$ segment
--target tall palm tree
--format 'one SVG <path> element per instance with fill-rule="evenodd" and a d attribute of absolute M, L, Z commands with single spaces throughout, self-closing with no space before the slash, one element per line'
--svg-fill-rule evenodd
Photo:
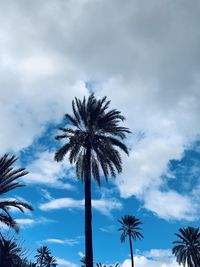
<path fill-rule="evenodd" d="M 188 267 L 199 267 L 200 265 L 200 233 L 199 228 L 191 227 L 190 226 L 186 228 L 181 228 L 179 229 L 179 233 L 175 233 L 175 234 L 179 239 L 180 240 L 176 241 L 173 242 L 174 246 L 172 250 L 172 252 L 176 257 L 178 263 Z"/>
<path fill-rule="evenodd" d="M 17 180 L 28 173 L 25 169 L 25 168 L 14 169 L 12 166 L 17 159 L 14 155 L 10 157 L 6 154 L 4 156 L 0 158 L 0 195 L 3 195 L 8 192 L 18 187 L 20 187 L 25 186 L 19 182 Z M 33 210 L 32 206 L 31 205 L 20 200 L 12 199 L 6 199 L 8 200 L 2 199 L 4 200 L 0 200 L 0 222 L 1 222 L 12 228 L 17 232 L 19 231 L 19 227 L 15 220 L 12 217 L 9 212 L 10 208 L 16 208 L 20 210 L 22 212 L 24 212 L 24 209 Z"/>
<path fill-rule="evenodd" d="M 91 179 L 92 175 L 100 187 L 100 170 L 101 168 L 107 182 L 109 176 L 114 176 L 122 171 L 122 162 L 118 148 L 128 154 L 128 150 L 122 141 L 130 131 L 125 127 L 119 126 L 119 123 L 125 119 L 120 112 L 115 109 L 108 111 L 110 101 L 107 101 L 105 97 L 101 99 L 97 100 L 92 93 L 87 100 L 84 97 L 82 101 L 76 98 L 72 102 L 73 115 L 66 114 L 66 116 L 68 127 L 64 128 L 60 128 L 62 134 L 56 137 L 57 140 L 66 139 L 66 143 L 55 153 L 55 161 L 62 161 L 65 155 L 69 154 L 69 160 L 71 164 L 75 163 L 77 177 L 84 182 L 85 192 L 85 247 L 86 267 L 93 267 L 92 229 L 91 193 Z"/>
<path fill-rule="evenodd" d="M 129 239 L 129 243 L 130 247 L 131 257 L 132 267 L 134 267 L 134 261 L 132 243 L 132 238 L 134 241 L 138 238 L 142 240 L 143 236 L 140 232 L 141 228 L 139 227 L 138 226 L 142 224 L 140 220 L 133 216 L 129 215 L 124 215 L 126 216 L 121 217 L 121 220 L 118 220 L 121 225 L 121 227 L 117 230 L 122 231 L 121 237 L 120 238 L 121 242 L 125 242 L 126 237 L 130 238 Z"/>

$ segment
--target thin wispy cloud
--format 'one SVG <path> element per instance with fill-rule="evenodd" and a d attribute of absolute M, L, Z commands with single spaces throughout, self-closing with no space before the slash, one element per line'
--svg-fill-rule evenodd
<path fill-rule="evenodd" d="M 70 239 L 66 239 L 50 238 L 46 239 L 41 242 L 43 243 L 56 244 L 60 245 L 64 245 L 73 246 L 79 244 L 80 240 L 80 236 L 79 238 Z"/>
<path fill-rule="evenodd" d="M 83 209 L 84 207 L 84 200 L 78 200 L 70 198 L 62 198 L 58 199 L 53 199 L 46 203 L 40 204 L 39 208 L 44 211 L 62 209 L 64 208 L 69 209 Z M 122 203 L 116 199 L 115 198 L 109 199 L 105 199 L 101 198 L 103 199 L 92 200 L 92 207 L 104 215 L 111 216 L 112 211 L 117 210 L 121 210 L 122 208 Z"/>

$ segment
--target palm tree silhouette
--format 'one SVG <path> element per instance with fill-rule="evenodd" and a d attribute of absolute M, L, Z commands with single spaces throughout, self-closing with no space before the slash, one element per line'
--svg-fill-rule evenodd
<path fill-rule="evenodd" d="M 0 241 L 0 265 L 1 267 L 16 266 L 20 266 L 22 262 L 21 257 L 23 253 L 23 251 L 21 247 L 17 244 L 15 238 L 7 239 L 1 234 Z"/>
<path fill-rule="evenodd" d="M 47 254 L 46 259 L 46 267 L 56 267 L 57 266 L 57 262 L 55 258 L 49 254 Z"/>
<path fill-rule="evenodd" d="M 100 187 L 100 170 L 101 168 L 107 182 L 109 176 L 114 176 L 122 171 L 122 161 L 118 149 L 122 150 L 128 155 L 128 150 L 121 140 L 125 138 L 126 134 L 130 132 L 128 128 L 119 126 L 118 124 L 125 119 L 120 112 L 114 109 L 109 111 L 107 110 L 111 101 L 106 101 L 106 97 L 99 100 L 97 100 L 92 93 L 87 100 L 84 98 L 82 101 L 76 98 L 72 102 L 73 116 L 66 114 L 67 122 L 71 124 L 68 128 L 60 128 L 63 134 L 56 137 L 57 140 L 63 139 L 67 139 L 67 143 L 60 148 L 55 155 L 55 161 L 62 161 L 65 155 L 69 153 L 69 160 L 71 164 L 75 163 L 77 177 L 84 182 L 85 190 L 85 247 L 86 267 L 93 267 L 92 229 L 91 193 L 91 179 L 92 175 Z"/>
<path fill-rule="evenodd" d="M 133 216 L 130 215 L 126 215 L 122 217 L 121 216 L 121 220 L 118 220 L 121 225 L 121 227 L 117 230 L 122 231 L 121 237 L 120 238 L 121 242 L 125 242 L 126 237 L 130 238 L 129 239 L 130 248 L 131 256 L 132 267 L 134 267 L 134 261 L 132 243 L 132 239 L 135 241 L 138 237 L 139 239 L 143 238 L 143 236 L 140 232 L 141 228 L 137 227 L 141 224 L 142 224 L 140 220 Z"/>
<path fill-rule="evenodd" d="M 179 264 L 183 264 L 183 266 L 194 267 L 199 267 L 200 265 L 200 233 L 199 228 L 191 227 L 190 226 L 186 228 L 181 228 L 179 229 L 179 233 L 175 233 L 176 236 L 179 237 L 179 240 L 173 242 L 174 246 L 172 250 L 172 252 L 176 257 L 177 261 Z"/>
<path fill-rule="evenodd" d="M 51 252 L 47 246 L 43 246 L 37 249 L 38 254 L 34 257 L 37 259 L 37 265 L 38 263 L 40 267 L 44 266 L 48 266 L 47 263 L 47 258 L 48 260 L 51 254 Z"/>
<path fill-rule="evenodd" d="M 3 195 L 8 192 L 18 187 L 20 187 L 25 186 L 16 180 L 29 173 L 24 169 L 26 168 L 13 169 L 12 164 L 18 159 L 14 156 L 8 157 L 7 153 L 4 156 L 0 158 L 0 195 Z M 0 222 L 1 222 L 12 228 L 17 232 L 19 231 L 19 227 L 17 223 L 12 217 L 9 212 L 10 208 L 16 208 L 20 210 L 22 212 L 24 212 L 24 209 L 33 210 L 32 206 L 29 204 L 20 200 L 12 199 L 9 199 L 5 200 L 0 200 Z"/>

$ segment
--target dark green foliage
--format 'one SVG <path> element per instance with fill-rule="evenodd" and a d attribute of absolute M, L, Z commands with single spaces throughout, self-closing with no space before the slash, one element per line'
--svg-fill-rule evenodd
<path fill-rule="evenodd" d="M 121 226 L 121 227 L 117 230 L 122 231 L 121 237 L 120 238 L 121 242 L 125 242 L 126 237 L 130 237 L 129 236 L 135 241 L 137 238 L 142 239 L 143 237 L 143 236 L 140 232 L 141 228 L 137 227 L 142 224 L 140 220 L 133 216 L 129 215 L 124 215 L 126 216 L 121 217 L 121 220 L 117 220 L 120 222 Z"/>
<path fill-rule="evenodd" d="M 75 164 L 77 177 L 82 181 L 85 182 L 85 222 L 86 248 L 86 266 L 89 267 L 93 266 L 92 238 L 91 213 L 91 185 L 90 181 L 92 175 L 100 187 L 100 168 L 102 170 L 106 180 L 111 176 L 115 177 L 117 173 L 121 172 L 122 168 L 122 163 L 118 148 L 128 154 L 128 149 L 119 139 L 124 139 L 129 131 L 127 128 L 118 126 L 119 122 L 124 120 L 124 118 L 119 111 L 115 110 L 107 111 L 110 101 L 107 101 L 105 97 L 99 100 L 96 99 L 92 93 L 87 100 L 84 98 L 82 101 L 76 98 L 72 102 L 73 116 L 66 113 L 66 118 L 71 125 L 70 127 L 60 128 L 63 134 L 56 136 L 56 140 L 66 139 L 67 143 L 58 150 L 55 155 L 55 161 L 62 161 L 64 157 L 67 153 L 71 164 Z"/>
<path fill-rule="evenodd" d="M 89 96 L 87 103 L 85 97 L 82 101 L 76 98 L 72 101 L 72 105 L 74 114 L 73 116 L 66 114 L 66 117 L 73 127 L 59 128 L 63 133 L 55 137 L 58 140 L 63 139 L 67 139 L 67 143 L 58 150 L 55 155 L 56 161 L 62 161 L 65 155 L 69 152 L 69 160 L 71 164 L 75 163 L 76 167 L 77 177 L 83 181 L 89 174 L 91 174 L 100 186 L 100 168 L 101 168 L 107 181 L 109 176 L 116 176 L 116 174 L 122 170 L 122 163 L 120 155 L 117 149 L 118 148 L 122 150 L 128 155 L 128 149 L 120 140 L 126 138 L 126 133 L 131 133 L 127 128 L 118 126 L 119 122 L 125 119 L 118 110 L 113 110 L 107 111 L 110 101 L 106 101 L 106 97 L 98 101 L 93 94 Z M 91 164 L 90 169 L 87 163 L 86 152 L 89 148 L 91 151 L 91 156 L 90 160 Z"/>
<path fill-rule="evenodd" d="M 185 228 L 181 228 L 179 229 L 179 233 L 175 233 L 175 234 L 179 239 L 180 240 L 176 241 L 173 242 L 174 246 L 172 250 L 172 252 L 176 257 L 178 263 L 188 267 L 199 267 L 200 265 L 200 233 L 199 228 L 192 227 L 189 227 Z"/>
<path fill-rule="evenodd" d="M 91 179 L 92 175 L 100 187 L 101 169 L 107 182 L 109 176 L 114 177 L 122 171 L 122 162 L 119 150 L 121 150 L 127 154 L 128 154 L 128 150 L 122 141 L 130 131 L 125 127 L 118 126 L 125 119 L 120 112 L 114 109 L 108 111 L 110 101 L 105 97 L 101 99 L 97 100 L 92 93 L 87 100 L 84 97 L 82 101 L 76 98 L 72 102 L 73 115 L 66 114 L 67 121 L 70 125 L 64 128 L 59 128 L 63 133 L 55 137 L 58 140 L 66 139 L 66 143 L 55 153 L 55 161 L 62 161 L 67 154 L 70 164 L 75 164 L 77 177 L 85 184 L 85 247 L 86 267 L 93 267 L 92 234 L 92 227 L 91 222 L 92 218 L 91 207 Z"/>
<path fill-rule="evenodd" d="M 53 267 L 57 265 L 56 260 L 51 254 L 51 253 L 50 249 L 46 246 L 43 246 L 38 249 L 37 248 L 37 253 L 38 253 L 35 257 L 37 261 L 37 266 L 40 267 Z"/>
<path fill-rule="evenodd" d="M 22 262 L 21 258 L 23 255 L 23 251 L 21 247 L 19 246 L 14 238 L 8 239 L 4 238 L 1 234 L 0 241 L 0 266 L 3 267 L 10 267 L 8 266 L 18 267 L 22 266 Z"/>
<path fill-rule="evenodd" d="M 126 237 L 130 238 L 129 239 L 130 248 L 131 256 L 132 267 L 134 267 L 134 261 L 132 245 L 132 239 L 135 241 L 137 238 L 142 240 L 143 236 L 140 232 L 141 228 L 139 227 L 138 226 L 142 224 L 140 220 L 133 216 L 129 215 L 124 215 L 126 216 L 121 217 L 121 220 L 118 220 L 121 225 L 121 227 L 117 230 L 122 231 L 121 237 L 120 238 L 121 242 L 125 242 Z"/>
<path fill-rule="evenodd" d="M 25 186 L 16 180 L 28 173 L 29 172 L 26 172 L 24 168 L 16 169 L 12 168 L 13 163 L 18 159 L 14 156 L 10 157 L 6 154 L 4 156 L 0 158 L 0 195 L 2 195 L 18 187 L 20 187 Z M 14 208 L 13 207 L 18 209 L 22 212 L 24 212 L 24 208 L 25 209 L 33 210 L 32 206 L 29 204 L 15 199 L 13 200 L 0 200 L 0 222 L 1 222 L 12 228 L 17 232 L 19 231 L 19 227 L 15 220 L 12 217 L 9 212 L 10 208 Z"/>

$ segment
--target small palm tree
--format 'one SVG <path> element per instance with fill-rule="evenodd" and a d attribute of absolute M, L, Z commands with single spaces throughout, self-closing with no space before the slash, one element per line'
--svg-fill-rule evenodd
<path fill-rule="evenodd" d="M 134 261 L 132 243 L 132 238 L 134 241 L 138 238 L 142 240 L 143 236 L 140 232 L 141 228 L 137 227 L 142 224 L 140 220 L 133 216 L 129 215 L 124 215 L 126 216 L 121 217 L 121 220 L 118 220 L 121 225 L 121 227 L 117 230 L 122 231 L 121 237 L 120 238 L 121 242 L 125 242 L 126 237 L 130 238 L 129 239 L 130 248 L 131 256 L 132 267 L 134 267 Z"/>
<path fill-rule="evenodd" d="M 50 257 L 51 253 L 51 252 L 47 246 L 43 246 L 38 249 L 37 250 L 38 254 L 34 257 L 37 259 L 37 264 L 39 264 L 39 267 L 47 266 L 47 264 L 46 260 Z"/>
<path fill-rule="evenodd" d="M 19 246 L 14 238 L 8 239 L 4 238 L 3 234 L 2 236 L 1 234 L 0 241 L 0 266 L 3 267 L 14 266 L 20 266 L 22 262 L 21 257 L 23 255 L 23 251 L 21 247 Z"/>
<path fill-rule="evenodd" d="M 25 186 L 16 180 L 20 178 L 28 173 L 24 168 L 15 169 L 14 170 L 12 166 L 17 159 L 15 156 L 9 157 L 6 153 L 4 156 L 0 158 L 0 195 L 3 195 L 8 192 L 18 187 L 20 187 Z M 0 222 L 1 222 L 12 228 L 17 232 L 19 231 L 19 227 L 15 220 L 12 217 L 9 212 L 10 208 L 14 208 L 13 207 L 18 209 L 22 212 L 24 212 L 24 209 L 33 210 L 32 206 L 31 205 L 20 200 L 18 200 L 14 199 L 14 200 L 9 199 L 7 200 L 0 200 Z"/>
<path fill-rule="evenodd" d="M 176 241 L 173 242 L 174 246 L 172 250 L 172 252 L 176 257 L 178 264 L 183 264 L 183 266 L 192 267 L 199 267 L 200 265 L 200 233 L 199 228 L 191 227 L 190 226 L 186 228 L 181 228 L 179 229 L 179 233 L 175 233 L 175 234 L 179 239 L 180 240 Z"/>
<path fill-rule="evenodd" d="M 38 254 L 34 257 L 37 259 L 37 264 L 39 264 L 39 267 L 55 267 L 57 266 L 57 262 L 55 258 L 51 255 L 51 253 L 50 249 L 46 246 L 43 246 L 38 249 L 37 250 Z"/>
<path fill-rule="evenodd" d="M 53 267 L 54 266 L 55 267 L 57 265 L 57 261 L 56 260 L 52 255 L 48 254 L 47 254 L 45 259 L 46 267 Z"/>
<path fill-rule="evenodd" d="M 55 161 L 62 161 L 65 155 L 69 154 L 69 160 L 71 164 L 75 163 L 77 177 L 84 182 L 85 190 L 85 249 L 86 267 L 93 267 L 92 229 L 91 191 L 91 179 L 92 175 L 100 187 L 100 170 L 101 168 L 107 182 L 109 176 L 115 177 L 117 173 L 122 172 L 122 161 L 120 156 L 119 149 L 128 154 L 128 150 L 126 146 L 122 141 L 130 131 L 125 127 L 119 126 L 119 123 L 125 119 L 120 112 L 115 109 L 108 111 L 110 101 L 106 101 L 106 96 L 98 101 L 92 93 L 87 100 L 84 98 L 82 101 L 76 98 L 72 102 L 73 116 L 66 114 L 67 123 L 72 125 L 66 128 L 59 128 L 63 133 L 55 138 L 58 140 L 63 139 L 67 139 L 67 142 L 55 153 Z"/>

